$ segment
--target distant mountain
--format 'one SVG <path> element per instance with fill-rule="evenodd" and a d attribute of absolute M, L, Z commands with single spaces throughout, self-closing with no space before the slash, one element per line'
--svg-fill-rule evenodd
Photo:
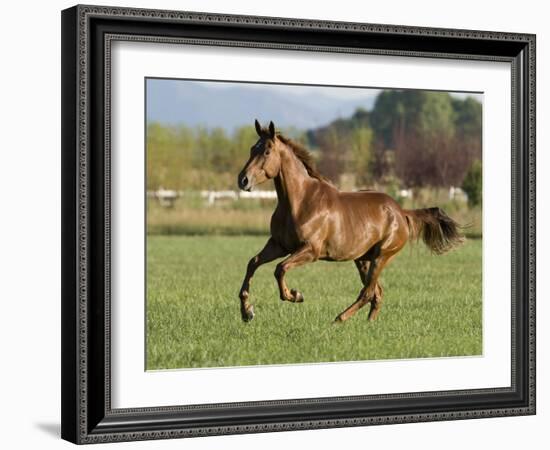
<path fill-rule="evenodd" d="M 273 120 L 278 128 L 295 127 L 301 129 L 309 129 L 321 126 L 341 117 L 348 117 L 358 108 L 370 110 L 374 103 L 378 90 L 271 85 L 256 85 L 233 83 L 220 86 L 221 83 L 150 79 L 147 83 L 147 120 L 173 125 L 182 124 L 189 126 L 221 127 L 231 132 L 235 127 L 252 124 L 255 118 L 264 123 Z M 338 96 L 338 89 L 344 95 Z"/>

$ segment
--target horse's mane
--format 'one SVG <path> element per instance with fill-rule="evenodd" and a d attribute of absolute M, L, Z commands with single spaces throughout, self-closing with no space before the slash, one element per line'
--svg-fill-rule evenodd
<path fill-rule="evenodd" d="M 320 173 L 316 167 L 313 155 L 306 148 L 300 144 L 278 133 L 277 138 L 291 149 L 297 158 L 302 162 L 305 167 L 308 174 L 312 177 L 325 182 L 332 183 Z"/>

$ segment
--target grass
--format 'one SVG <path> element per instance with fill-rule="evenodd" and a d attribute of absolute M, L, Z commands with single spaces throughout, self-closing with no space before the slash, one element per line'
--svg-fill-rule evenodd
<path fill-rule="evenodd" d="M 251 200 L 238 202 L 220 201 L 215 205 L 207 206 L 205 200 L 198 198 L 179 198 L 171 209 L 162 207 L 155 201 L 149 201 L 147 208 L 147 234 L 164 235 L 264 235 L 269 232 L 269 225 L 271 216 L 275 207 L 275 201 L 261 201 Z"/>
<path fill-rule="evenodd" d="M 149 200 L 147 206 L 147 232 L 151 235 L 224 235 L 228 236 L 251 235 L 259 236 L 269 233 L 269 223 L 276 204 L 275 200 L 261 200 L 219 201 L 214 205 L 207 205 L 205 200 L 196 195 L 187 194 L 187 198 L 177 199 L 172 208 L 161 207 L 156 200 Z M 441 202 L 437 200 L 426 200 L 420 203 L 405 202 L 404 207 L 414 209 L 438 204 L 454 219 L 461 224 L 471 225 L 464 230 L 467 237 L 481 238 L 481 208 L 469 208 L 463 204 L 451 201 Z"/>
<path fill-rule="evenodd" d="M 295 304 L 280 301 L 273 275 L 276 262 L 261 267 L 252 281 L 251 300 L 255 307 L 256 317 L 251 323 L 243 323 L 240 317 L 238 293 L 248 259 L 261 249 L 267 237 L 249 236 L 148 236 L 147 245 L 147 369 L 160 369 L 365 360 L 480 355 L 482 351 L 481 240 L 468 240 L 464 246 L 444 256 L 432 256 L 421 244 L 406 247 L 381 275 L 385 291 L 384 304 L 378 320 L 371 323 L 367 322 L 368 305 L 343 325 L 332 325 L 332 319 L 355 299 L 361 286 L 354 262 L 338 263 L 317 262 L 292 271 L 286 276 L 289 287 L 297 287 L 304 293 L 305 303 Z"/>

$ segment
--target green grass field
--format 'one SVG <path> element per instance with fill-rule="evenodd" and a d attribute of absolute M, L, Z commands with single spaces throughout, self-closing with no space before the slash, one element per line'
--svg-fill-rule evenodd
<path fill-rule="evenodd" d="M 461 248 L 443 256 L 432 256 L 422 244 L 408 245 L 382 273 L 381 281 L 385 289 L 384 304 L 377 322 L 368 323 L 368 305 L 344 324 L 332 325 L 333 318 L 357 298 L 361 285 L 358 273 L 353 262 L 339 263 L 318 262 L 291 271 L 287 276 L 288 287 L 299 289 L 304 295 L 305 303 L 295 304 L 280 301 L 273 274 L 276 262 L 260 267 L 251 283 L 251 302 L 255 305 L 256 318 L 250 323 L 241 322 L 238 294 L 248 259 L 261 249 L 267 238 L 255 236 L 147 236 L 147 366 L 149 370 L 162 369 L 385 359 L 478 355 L 482 353 L 482 295 L 481 264 L 482 240 L 471 239 Z"/>

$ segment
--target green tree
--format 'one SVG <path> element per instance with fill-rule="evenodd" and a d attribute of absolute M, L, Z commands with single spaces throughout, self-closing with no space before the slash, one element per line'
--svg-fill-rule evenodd
<path fill-rule="evenodd" d="M 193 156 L 193 167 L 199 169 L 208 169 L 210 165 L 210 151 L 211 147 L 210 142 L 210 135 L 208 129 L 202 126 L 197 126 L 194 131 Z"/>
<path fill-rule="evenodd" d="M 317 138 L 317 143 L 319 148 L 320 154 L 319 168 L 322 173 L 337 184 L 341 175 L 349 165 L 346 160 L 347 156 L 346 149 L 349 149 L 348 133 L 341 131 L 339 127 L 335 126 L 329 126 L 324 128 Z"/>
<path fill-rule="evenodd" d="M 452 104 L 455 114 L 455 125 L 459 134 L 466 137 L 481 139 L 482 125 L 482 107 L 481 103 L 471 97 L 467 97 L 463 99 L 452 98 Z"/>
<path fill-rule="evenodd" d="M 236 174 L 241 170 L 250 155 L 250 149 L 255 143 L 259 139 L 254 126 L 244 126 L 236 129 L 233 134 L 229 151 L 229 156 L 231 160 L 231 171 Z"/>
<path fill-rule="evenodd" d="M 209 132 L 207 148 L 208 156 L 207 158 L 208 162 L 208 168 L 215 172 L 221 173 L 229 171 L 232 164 L 230 152 L 231 142 L 230 140 L 226 135 L 224 128 L 214 128 Z"/>
<path fill-rule="evenodd" d="M 451 96 L 445 92 L 425 92 L 422 96 L 422 100 L 420 105 L 420 109 L 416 118 L 416 125 L 421 136 L 427 139 L 431 139 L 437 136 L 449 139 L 453 137 L 455 132 L 454 113 Z"/>
<path fill-rule="evenodd" d="M 474 206 L 481 205 L 482 201 L 482 166 L 481 161 L 475 160 L 466 174 L 462 186 L 462 188 L 466 193 L 468 197 L 468 202 L 470 206 Z"/>
<path fill-rule="evenodd" d="M 370 120 L 373 129 L 377 138 L 381 139 L 386 148 L 394 148 L 396 141 L 404 136 L 412 133 L 418 135 L 419 138 L 431 138 L 444 135 L 450 138 L 454 135 L 455 128 L 454 121 L 454 110 L 451 96 L 445 92 L 435 92 L 415 90 L 385 90 L 377 96 Z"/>
<path fill-rule="evenodd" d="M 371 168 L 373 157 L 373 132 L 371 128 L 366 126 L 363 126 L 352 131 L 351 138 L 351 167 L 347 167 L 347 171 L 355 173 L 357 183 L 361 185 L 367 184 L 371 179 Z"/>
<path fill-rule="evenodd" d="M 389 90 L 383 90 L 377 97 L 371 115 L 370 121 L 376 135 L 381 141 L 386 149 L 393 147 L 393 139 L 395 130 L 404 128 L 408 122 L 409 116 L 405 103 L 405 94 L 403 91 Z"/>
<path fill-rule="evenodd" d="M 156 123 L 151 123 L 147 129 L 147 188 L 155 190 L 161 187 L 169 187 L 175 189 L 179 189 L 185 187 L 182 181 L 182 173 L 192 167 L 192 156 L 191 154 L 193 139 L 190 130 L 184 127 L 177 128 L 173 127 L 166 127 Z"/>

